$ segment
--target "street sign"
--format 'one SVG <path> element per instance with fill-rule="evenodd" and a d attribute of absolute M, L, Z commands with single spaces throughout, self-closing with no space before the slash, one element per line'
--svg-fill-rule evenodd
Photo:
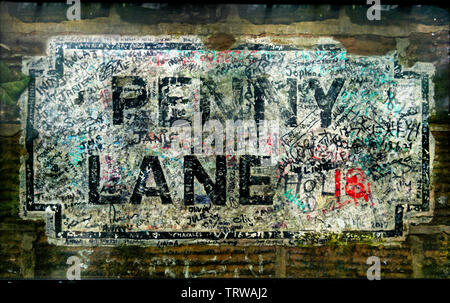
<path fill-rule="evenodd" d="M 177 245 L 184 242 L 221 243 L 242 242 L 249 243 L 296 242 L 336 234 L 350 238 L 355 233 L 373 238 L 400 239 L 406 234 L 406 223 L 429 212 L 429 168 L 428 105 L 432 97 L 430 65 L 421 64 L 409 70 L 400 65 L 396 53 L 368 57 L 351 55 L 336 44 L 320 44 L 308 49 L 253 42 L 225 51 L 207 50 L 197 38 L 113 37 L 58 37 L 49 40 L 47 56 L 33 58 L 25 62 L 24 67 L 31 77 L 27 92 L 21 99 L 24 135 L 22 141 L 29 155 L 23 159 L 21 178 L 22 217 L 27 218 L 46 217 L 48 241 L 62 245 L 117 245 L 123 243 L 149 245 Z"/>

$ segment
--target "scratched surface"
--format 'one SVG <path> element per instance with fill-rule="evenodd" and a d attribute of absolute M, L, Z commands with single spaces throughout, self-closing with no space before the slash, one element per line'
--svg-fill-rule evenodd
<path fill-rule="evenodd" d="M 32 76 L 27 92 L 21 97 L 23 136 L 22 141 L 29 155 L 22 160 L 21 179 L 22 216 L 26 218 L 46 218 L 49 242 L 64 245 L 116 245 L 122 243 L 158 244 L 160 240 L 172 243 L 191 242 L 217 243 L 238 239 L 245 241 L 291 241 L 312 234 L 364 232 L 376 238 L 400 238 L 404 236 L 407 221 L 429 211 L 429 170 L 428 105 L 433 96 L 430 84 L 431 69 L 426 64 L 407 70 L 398 64 L 395 53 L 368 57 L 348 55 L 345 50 L 333 44 L 319 45 L 311 49 L 298 49 L 268 44 L 249 43 L 228 51 L 209 51 L 194 37 L 174 39 L 97 37 L 58 37 L 49 41 L 47 56 L 24 61 L 24 70 Z M 255 135 L 257 144 L 237 153 L 225 130 L 225 123 L 241 119 L 258 128 L 250 129 L 248 136 Z M 177 120 L 186 121 L 184 128 L 171 128 Z M 223 137 L 214 137 L 218 129 L 223 133 Z M 195 137 L 200 129 L 204 137 Z"/>

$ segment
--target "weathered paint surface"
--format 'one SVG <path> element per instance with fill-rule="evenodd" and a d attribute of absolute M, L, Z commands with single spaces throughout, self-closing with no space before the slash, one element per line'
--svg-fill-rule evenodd
<path fill-rule="evenodd" d="M 176 39 L 97 37 L 58 37 L 49 42 L 48 55 L 25 62 L 24 69 L 31 77 L 27 92 L 22 98 L 22 120 L 26 135 L 22 139 L 29 156 L 23 159 L 21 178 L 22 215 L 27 218 L 46 217 L 49 241 L 64 245 L 112 245 L 127 243 L 176 245 L 182 242 L 216 243 L 240 240 L 266 242 L 321 237 L 331 233 L 348 234 L 349 240 L 354 232 L 366 232 L 372 238 L 403 238 L 407 224 L 429 212 L 429 171 L 428 104 L 433 99 L 430 86 L 431 66 L 423 63 L 408 71 L 398 64 L 395 53 L 377 57 L 348 56 L 344 49 L 332 44 L 317 45 L 314 49 L 302 50 L 266 44 L 246 44 L 229 51 L 209 51 L 194 37 Z M 243 153 L 229 151 L 225 134 L 226 120 L 252 121 L 261 126 L 249 133 L 263 139 Z M 179 118 L 190 123 L 186 133 L 193 136 L 175 149 L 175 143 L 180 134 L 169 127 Z M 224 132 L 223 147 L 219 151 L 213 143 L 210 120 L 217 120 Z M 204 124 L 204 134 L 199 140 L 195 134 Z"/>

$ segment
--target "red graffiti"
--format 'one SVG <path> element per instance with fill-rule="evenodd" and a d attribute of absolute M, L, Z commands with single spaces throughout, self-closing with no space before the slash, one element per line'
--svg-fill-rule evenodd
<path fill-rule="evenodd" d="M 371 194 L 370 185 L 367 181 L 367 189 L 364 183 L 366 180 L 365 176 L 362 170 L 358 168 L 354 169 L 348 170 L 345 176 L 346 180 L 345 190 L 346 194 L 352 198 L 357 206 L 357 199 L 364 198 L 366 202 L 368 202 Z M 335 195 L 338 208 L 340 208 L 344 205 L 349 203 L 351 200 L 347 200 L 341 204 L 341 173 L 339 169 L 336 169 L 335 174 Z M 371 205 L 374 205 L 373 201 Z"/>
<path fill-rule="evenodd" d="M 102 101 L 105 108 L 109 107 L 109 106 L 112 101 L 112 97 L 111 93 L 109 89 L 105 89 L 100 91 L 100 100 Z"/>
<path fill-rule="evenodd" d="M 335 192 L 336 200 L 340 208 L 340 197 L 341 193 L 340 190 L 341 184 L 340 186 L 341 173 L 339 169 L 336 169 L 335 174 Z"/>
<path fill-rule="evenodd" d="M 350 169 L 346 174 L 346 183 L 345 190 L 348 195 L 353 198 L 356 206 L 357 204 L 357 199 L 363 197 L 367 203 L 368 202 L 370 193 L 370 183 L 367 183 L 367 192 L 366 187 L 363 183 L 365 181 L 365 177 L 363 171 L 358 168 L 355 169 Z"/>

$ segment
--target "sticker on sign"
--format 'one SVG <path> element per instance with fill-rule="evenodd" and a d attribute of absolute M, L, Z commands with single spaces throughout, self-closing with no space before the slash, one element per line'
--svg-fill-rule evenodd
<path fill-rule="evenodd" d="M 432 96 L 430 81 L 433 71 L 430 65 L 422 63 L 408 70 L 399 64 L 396 53 L 369 57 L 350 55 L 337 44 L 319 44 L 310 49 L 275 45 L 268 42 L 251 41 L 227 51 L 208 51 L 198 38 L 193 38 L 97 37 L 57 37 L 49 40 L 47 56 L 24 61 L 24 69 L 31 77 L 27 91 L 21 98 L 23 134 L 22 141 L 28 153 L 22 160 L 21 177 L 22 217 L 47 219 L 47 235 L 50 242 L 61 245 L 116 245 L 120 244 L 175 245 L 186 242 L 219 243 L 234 241 L 245 243 L 292 243 L 309 235 L 367 233 L 376 238 L 403 239 L 408 222 L 429 217 L 429 162 L 428 111 Z"/>

